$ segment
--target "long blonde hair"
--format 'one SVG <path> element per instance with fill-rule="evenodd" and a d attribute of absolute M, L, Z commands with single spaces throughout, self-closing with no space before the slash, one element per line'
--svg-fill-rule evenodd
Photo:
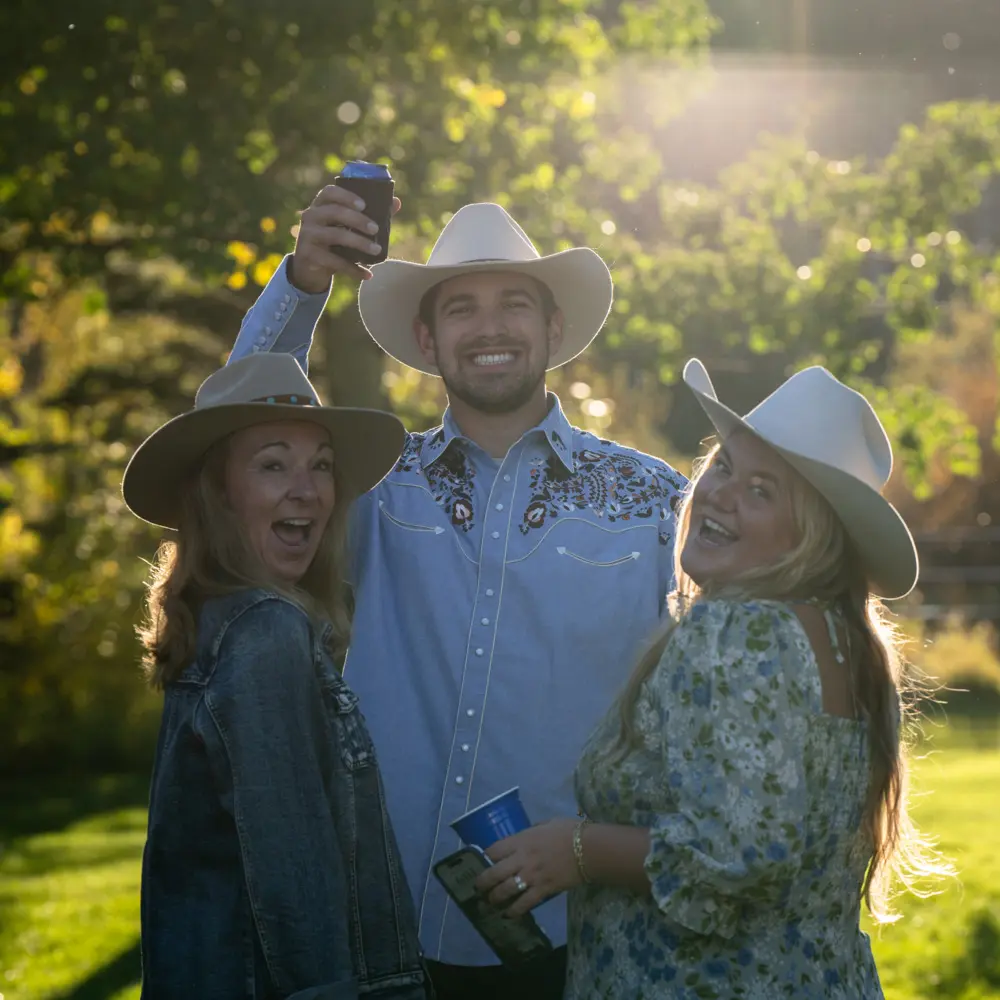
<path fill-rule="evenodd" d="M 198 613 L 205 599 L 260 586 L 280 592 L 298 603 L 315 622 L 327 620 L 333 625 L 330 653 L 336 657 L 346 650 L 350 627 L 343 573 L 347 515 L 351 500 L 341 476 L 335 472 L 336 504 L 320 541 L 315 558 L 295 588 L 272 580 L 254 551 L 238 518 L 226 502 L 224 480 L 229 438 L 210 448 L 196 473 L 183 486 L 176 539 L 162 542 L 153 563 L 149 577 L 144 620 L 137 630 L 144 650 L 143 666 L 150 684 L 159 690 L 179 676 L 196 654 Z"/>
<path fill-rule="evenodd" d="M 873 919 L 883 924 L 898 919 L 891 906 L 893 877 L 916 894 L 927 895 L 917 884 L 922 879 L 955 873 L 913 825 L 907 807 L 909 718 L 914 711 L 898 634 L 886 616 L 882 602 L 871 593 L 858 553 L 836 514 L 822 495 L 797 473 L 790 476 L 791 513 L 799 542 L 773 564 L 755 567 L 722 588 L 699 588 L 684 570 L 680 559 L 690 528 L 691 499 L 698 482 L 721 447 L 717 444 L 697 465 L 678 513 L 674 558 L 677 589 L 671 597 L 676 616 L 682 616 L 700 598 L 816 600 L 839 608 L 846 628 L 854 699 L 867 725 L 870 750 L 870 786 L 862 817 L 862 831 L 871 847 L 871 858 L 861 892 Z M 634 715 L 643 686 L 658 664 L 677 622 L 670 621 L 656 634 L 628 681 L 618 702 L 620 725 L 618 748 L 624 753 L 640 744 Z"/>

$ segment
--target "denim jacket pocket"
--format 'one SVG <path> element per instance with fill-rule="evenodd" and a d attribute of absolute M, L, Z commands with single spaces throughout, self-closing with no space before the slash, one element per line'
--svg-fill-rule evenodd
<path fill-rule="evenodd" d="M 352 771 L 375 765 L 374 746 L 368 731 L 367 725 L 360 710 L 358 698 L 329 662 L 323 662 L 320 675 L 324 700 L 331 713 L 341 758 L 346 768 Z"/>

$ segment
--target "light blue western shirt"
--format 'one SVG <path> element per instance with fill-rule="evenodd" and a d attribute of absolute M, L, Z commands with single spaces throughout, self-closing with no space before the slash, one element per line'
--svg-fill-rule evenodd
<path fill-rule="evenodd" d="M 642 646 L 661 620 L 672 575 L 674 512 L 686 480 L 662 461 L 571 426 L 553 394 L 547 417 L 497 461 L 464 436 L 448 411 L 441 427 L 409 435 L 402 457 L 383 482 L 356 502 L 350 530 L 355 609 L 352 642 L 345 670 L 365 714 L 382 769 L 388 806 L 418 913 L 422 943 L 428 958 L 464 965 L 494 964 L 495 957 L 432 875 L 432 865 L 462 846 L 449 824 L 465 812 L 516 785 L 532 823 L 577 814 L 572 776 L 583 744 L 627 680 Z M 288 283 L 283 263 L 245 318 L 231 358 L 269 349 L 292 353 L 305 369 L 311 338 L 327 297 L 301 293 Z M 556 946 L 566 939 L 565 897 L 556 897 L 533 912 Z"/>

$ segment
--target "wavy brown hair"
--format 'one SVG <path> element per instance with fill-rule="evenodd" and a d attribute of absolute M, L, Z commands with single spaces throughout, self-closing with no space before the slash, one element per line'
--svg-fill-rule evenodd
<path fill-rule="evenodd" d="M 880 924 L 898 919 L 890 904 L 894 878 L 919 895 L 930 894 L 919 887 L 923 879 L 955 874 L 913 824 L 908 812 L 907 758 L 912 727 L 907 724 L 914 713 L 913 682 L 908 680 L 899 635 L 888 620 L 881 601 L 872 593 L 855 547 L 829 503 L 797 472 L 789 477 L 791 507 L 798 543 L 775 563 L 754 568 L 721 588 L 699 588 L 684 570 L 680 559 L 690 528 L 691 499 L 697 483 L 720 449 L 717 444 L 697 465 L 678 514 L 674 559 L 678 588 L 671 597 L 676 617 L 682 617 L 699 598 L 766 599 L 789 601 L 817 600 L 840 610 L 845 624 L 853 700 L 868 730 L 871 769 L 869 790 L 862 817 L 862 830 L 872 852 L 861 892 L 870 913 Z M 675 619 L 658 632 L 640 660 L 619 699 L 620 727 L 618 750 L 626 752 L 640 744 L 634 715 L 642 687 L 659 663 L 676 625 Z"/>
<path fill-rule="evenodd" d="M 207 599 L 250 588 L 263 587 L 282 593 L 299 604 L 315 623 L 329 621 L 333 626 L 330 652 L 335 658 L 346 650 L 350 627 L 343 573 L 347 515 L 352 498 L 340 474 L 335 471 L 335 505 L 318 546 L 317 553 L 301 581 L 294 587 L 274 580 L 255 553 L 241 523 L 226 500 L 224 483 L 229 438 L 214 445 L 182 488 L 177 532 L 172 540 L 161 542 L 148 579 L 145 617 L 137 632 L 144 649 L 143 666 L 150 684 L 159 690 L 177 678 L 193 659 L 197 648 L 197 624 L 201 606 Z"/>

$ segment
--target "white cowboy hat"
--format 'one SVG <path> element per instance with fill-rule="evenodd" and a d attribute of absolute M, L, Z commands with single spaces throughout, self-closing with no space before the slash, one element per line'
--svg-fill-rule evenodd
<path fill-rule="evenodd" d="M 163 527 L 176 529 L 181 493 L 186 480 L 212 445 L 235 432 L 256 424 L 287 420 L 303 420 L 317 424 L 329 431 L 336 466 L 352 497 L 373 488 L 394 466 L 404 445 L 405 431 L 397 417 L 382 411 L 325 406 L 293 356 L 287 354 L 257 353 L 233 362 L 208 377 L 198 389 L 193 409 L 168 421 L 149 436 L 133 454 L 123 475 L 122 490 L 125 503 L 139 518 Z"/>
<path fill-rule="evenodd" d="M 575 248 L 542 257 L 516 221 L 499 205 L 487 203 L 465 205 L 450 219 L 439 236 L 426 264 L 390 259 L 372 267 L 372 278 L 361 283 L 358 308 L 367 331 L 383 350 L 398 361 L 427 374 L 439 375 L 437 368 L 424 360 L 413 335 L 413 322 L 424 294 L 437 284 L 452 277 L 476 271 L 512 271 L 529 275 L 547 285 L 564 317 L 562 344 L 550 359 L 549 369 L 559 367 L 576 357 L 592 342 L 607 318 L 613 299 L 613 282 L 607 266 L 596 252 L 588 248 Z"/>
<path fill-rule="evenodd" d="M 899 512 L 880 494 L 892 472 L 892 448 L 882 425 L 868 401 L 818 365 L 795 373 L 743 418 L 718 401 L 704 364 L 693 358 L 685 366 L 683 377 L 723 439 L 738 429 L 748 430 L 775 450 L 825 497 L 843 523 L 865 566 L 873 592 L 887 599 L 902 598 L 912 590 L 918 579 L 918 554 L 912 537 Z"/>

